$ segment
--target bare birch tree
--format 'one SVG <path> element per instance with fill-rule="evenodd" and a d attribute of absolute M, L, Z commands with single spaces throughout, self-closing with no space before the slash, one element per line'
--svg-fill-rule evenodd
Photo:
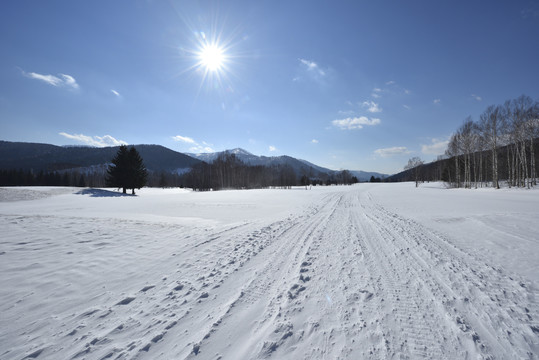
<path fill-rule="evenodd" d="M 498 106 L 491 105 L 482 113 L 480 118 L 482 128 L 484 133 L 484 137 L 492 156 L 492 173 L 493 187 L 499 189 L 498 154 L 499 139 L 503 128 L 503 124 L 502 109 Z"/>
<path fill-rule="evenodd" d="M 407 170 L 411 170 L 413 173 L 415 182 L 415 186 L 418 187 L 420 179 L 421 171 L 421 166 L 425 163 L 418 157 L 414 157 L 410 159 L 409 159 L 408 163 L 405 167 L 404 169 Z"/>

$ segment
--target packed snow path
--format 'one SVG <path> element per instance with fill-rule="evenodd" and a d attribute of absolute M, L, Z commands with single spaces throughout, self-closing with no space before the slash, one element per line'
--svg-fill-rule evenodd
<path fill-rule="evenodd" d="M 449 236 L 380 205 L 367 186 L 335 188 L 316 194 L 287 213 L 277 211 L 274 215 L 246 221 L 209 222 L 195 220 L 191 225 L 161 216 L 157 219 L 117 218 L 82 211 L 83 216 L 63 211 L 41 214 L 2 203 L 0 221 L 5 237 L 1 241 L 0 358 L 5 359 L 355 359 L 478 359 L 526 359 L 539 357 L 539 294 L 535 282 L 517 275 L 471 251 L 461 250 Z M 84 195 L 66 194 L 65 199 Z M 33 202 L 53 201 L 44 197 Z"/>

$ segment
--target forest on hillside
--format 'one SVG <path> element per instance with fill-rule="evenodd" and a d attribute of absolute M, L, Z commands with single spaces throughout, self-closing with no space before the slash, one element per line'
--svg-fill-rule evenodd
<path fill-rule="evenodd" d="M 537 185 L 537 171 L 539 155 L 539 103 L 527 96 L 523 95 L 516 99 L 507 101 L 502 105 L 491 105 L 480 116 L 479 121 L 474 121 L 471 117 L 467 117 L 459 128 L 451 136 L 445 154 L 440 156 L 432 163 L 421 165 L 418 171 L 419 176 L 422 181 L 444 181 L 452 187 L 474 188 L 488 186 L 499 188 L 502 182 L 509 187 L 524 187 L 529 188 Z M 387 181 L 412 181 L 415 171 L 411 169 L 390 177 Z"/>
<path fill-rule="evenodd" d="M 347 184 L 357 183 L 358 179 L 348 171 L 344 170 L 330 174 L 319 172 L 310 167 L 303 168 L 297 171 L 289 165 L 285 164 L 266 166 L 258 165 L 254 166 L 246 164 L 231 153 L 224 153 L 211 163 L 201 162 L 195 165 L 188 171 L 181 174 L 164 171 L 148 171 L 147 186 L 152 187 L 185 187 L 200 191 L 227 189 L 246 189 L 276 187 L 287 188 L 297 186 Z M 30 170 L 14 169 L 0 170 L 0 186 L 64 186 L 87 187 L 107 187 L 106 180 L 108 165 L 102 165 L 81 169 L 69 169 L 54 171 L 44 171 L 34 172 Z"/>

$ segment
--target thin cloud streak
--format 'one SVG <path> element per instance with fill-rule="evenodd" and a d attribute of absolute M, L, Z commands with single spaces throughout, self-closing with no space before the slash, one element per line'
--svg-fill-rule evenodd
<path fill-rule="evenodd" d="M 104 135 L 103 137 L 97 136 L 89 136 L 81 134 L 69 134 L 64 132 L 60 132 L 59 135 L 63 136 L 69 139 L 77 141 L 89 146 L 98 147 L 118 146 L 123 145 L 127 145 L 128 143 L 122 140 L 119 140 L 109 135 Z"/>
<path fill-rule="evenodd" d="M 305 66 L 307 71 L 311 71 L 321 76 L 325 76 L 326 74 L 326 72 L 322 69 L 319 66 L 316 62 L 300 58 L 300 59 L 297 60 L 301 61 L 299 62 Z"/>
<path fill-rule="evenodd" d="M 375 150 L 374 153 L 380 156 L 385 158 L 388 157 L 400 155 L 408 154 L 411 152 L 405 147 L 391 147 L 389 148 L 383 148 Z"/>
<path fill-rule="evenodd" d="M 186 143 L 192 144 L 196 143 L 195 140 L 189 137 L 179 135 L 175 135 L 177 136 L 172 137 L 173 140 Z"/>
<path fill-rule="evenodd" d="M 482 97 L 475 94 L 471 94 L 471 97 L 477 101 L 479 102 L 482 101 Z"/>
<path fill-rule="evenodd" d="M 364 116 L 359 117 L 349 118 L 344 119 L 332 120 L 332 125 L 341 129 L 344 130 L 362 129 L 364 125 L 365 126 L 372 126 L 380 124 L 381 120 L 377 118 L 370 119 Z"/>
<path fill-rule="evenodd" d="M 211 144 L 209 144 L 204 141 L 200 144 L 192 138 L 185 136 L 177 135 L 172 137 L 173 140 L 176 141 L 187 144 L 189 144 L 193 145 L 188 150 L 193 153 L 202 153 L 206 152 L 207 153 L 214 152 L 214 150 L 211 146 Z"/>
<path fill-rule="evenodd" d="M 46 75 L 41 74 L 33 72 L 26 72 L 23 70 L 21 70 L 23 75 L 28 78 L 38 80 L 46 83 L 53 86 L 58 87 L 65 87 L 70 88 L 76 90 L 80 88 L 74 77 L 70 75 L 61 73 L 56 76 L 50 74 Z"/>

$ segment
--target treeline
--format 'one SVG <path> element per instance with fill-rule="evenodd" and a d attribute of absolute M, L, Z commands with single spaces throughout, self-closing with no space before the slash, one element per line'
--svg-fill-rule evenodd
<path fill-rule="evenodd" d="M 358 183 L 358 179 L 346 170 L 330 174 L 312 171 L 312 169 L 302 169 L 298 175 L 290 165 L 256 166 L 252 166 L 244 163 L 233 154 L 222 154 L 215 161 L 210 164 L 206 163 L 199 164 L 193 167 L 191 171 L 183 175 L 181 181 L 184 187 L 192 188 L 196 190 L 245 189 L 276 187 L 274 188 L 290 188 L 293 186 L 348 184 Z"/>
<path fill-rule="evenodd" d="M 445 155 L 439 157 L 435 161 L 421 165 L 417 168 L 420 182 L 443 181 L 453 187 L 464 187 L 462 181 L 460 186 L 455 182 L 455 176 L 456 160 Z M 472 188 L 490 186 L 492 185 L 491 168 L 491 151 L 486 151 L 470 155 L 473 159 L 474 155 L 478 161 L 482 156 L 483 176 L 483 181 L 475 183 L 472 181 Z M 414 170 L 407 170 L 389 177 L 383 180 L 385 182 L 391 182 L 414 181 Z M 511 156 L 511 151 L 507 149 L 507 146 L 498 147 L 497 156 L 497 160 L 498 164 L 507 164 L 508 160 L 508 152 Z M 498 166 L 499 185 L 505 183 L 509 179 L 508 166 Z M 536 168 L 539 157 L 539 138 L 535 138 L 533 147 L 534 149 L 534 156 L 536 163 Z M 462 158 L 459 161 L 459 171 L 462 179 L 464 176 L 464 162 Z M 475 178 L 475 171 L 472 165 L 471 173 L 472 179 Z M 529 160 L 532 154 L 527 154 Z M 509 183 L 508 186 L 514 186 Z"/>
<path fill-rule="evenodd" d="M 182 186 L 196 190 L 202 191 L 228 189 L 242 189 L 265 188 L 273 187 L 280 188 L 290 188 L 294 186 L 349 184 L 357 183 L 358 179 L 351 175 L 350 171 L 344 170 L 333 174 L 319 173 L 315 174 L 305 168 L 299 176 L 291 166 L 287 165 L 261 166 L 262 165 L 252 166 L 244 163 L 233 154 L 221 154 L 212 164 L 202 163 L 194 166 L 191 171 L 185 174 L 181 178 Z"/>
<path fill-rule="evenodd" d="M 536 139 L 539 135 L 539 103 L 534 101 L 528 96 L 523 95 L 516 99 L 507 101 L 502 105 L 488 107 L 480 116 L 479 121 L 474 121 L 471 117 L 467 118 L 458 130 L 451 137 L 445 154 L 454 165 L 445 167 L 441 174 L 443 179 L 455 187 L 471 188 L 490 184 L 499 189 L 501 180 L 505 180 L 509 187 L 525 187 L 529 188 L 537 185 L 537 158 L 535 146 Z"/>
<path fill-rule="evenodd" d="M 509 187 L 525 187 L 529 188 L 537 185 L 537 171 L 539 155 L 539 103 L 527 96 L 523 95 L 516 99 L 506 101 L 503 105 L 489 106 L 480 116 L 479 121 L 475 121 L 469 116 L 451 137 L 445 154 L 438 157 L 436 161 L 424 164 L 420 162 L 413 168 L 405 167 L 405 171 L 391 176 L 384 180 L 388 182 L 415 181 L 443 181 L 456 188 L 474 188 L 488 186 L 499 188 L 502 182 Z"/>
<path fill-rule="evenodd" d="M 201 191 L 228 189 L 247 189 L 277 187 L 282 188 L 289 188 L 293 186 L 352 184 L 357 183 L 358 179 L 346 170 L 341 171 L 330 174 L 315 171 L 311 168 L 305 168 L 297 172 L 291 165 L 253 166 L 244 163 L 233 154 L 223 154 L 211 164 L 202 162 L 193 166 L 189 172 L 181 174 L 162 171 L 156 172 L 148 170 L 146 186 L 151 187 L 183 187 Z M 102 165 L 89 168 L 46 172 L 42 171 L 38 172 L 18 170 L 0 170 L 0 186 L 63 186 L 86 187 L 106 187 L 107 165 Z"/>
<path fill-rule="evenodd" d="M 41 171 L 37 173 L 30 171 L 25 171 L 21 169 L 17 170 L 10 169 L 12 170 L 0 170 L 0 186 L 63 186 L 86 187 L 88 180 L 84 175 L 66 172 L 62 173 L 56 171 L 52 172 L 47 172 Z"/>
<path fill-rule="evenodd" d="M 82 187 L 106 187 L 106 170 L 104 166 L 100 166 L 84 171 L 77 170 L 47 171 L 42 171 L 36 172 L 29 170 L 16 169 L 0 170 L 0 186 L 59 186 Z M 147 183 L 148 187 L 180 187 L 182 184 L 182 179 L 180 175 L 163 171 L 161 172 L 149 172 Z"/>

